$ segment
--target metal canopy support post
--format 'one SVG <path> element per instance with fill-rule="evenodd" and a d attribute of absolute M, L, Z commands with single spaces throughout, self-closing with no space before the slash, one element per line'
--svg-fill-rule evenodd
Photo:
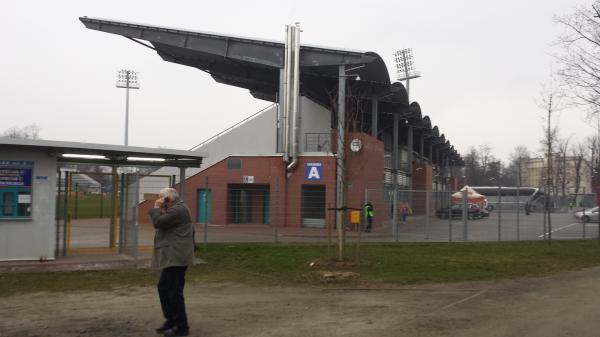
<path fill-rule="evenodd" d="M 437 192 L 438 191 L 436 179 L 437 179 L 435 175 L 437 174 L 437 172 L 435 167 L 434 156 L 434 152 L 433 141 L 431 138 L 429 141 L 429 159 L 431 167 L 432 167 L 433 175 L 432 180 L 433 178 L 433 184 L 432 189 Z"/>
<path fill-rule="evenodd" d="M 412 166 L 413 158 L 413 146 L 414 148 L 413 139 L 413 130 L 414 130 L 413 126 L 409 124 L 408 126 L 407 137 L 408 150 L 407 167 L 408 184 L 409 190 L 413 189 L 412 179 L 413 165 Z M 412 204 L 412 199 L 411 202 Z"/>
<path fill-rule="evenodd" d="M 60 227 L 60 194 L 62 190 L 61 185 L 62 176 L 62 172 L 59 168 L 57 171 L 58 179 L 58 199 L 56 204 L 55 225 L 56 229 L 55 238 L 55 251 L 54 255 L 55 257 L 59 255 L 59 251 L 60 231 L 59 233 Z"/>
<path fill-rule="evenodd" d="M 68 193 L 70 177 L 70 174 L 67 170 L 65 173 L 64 190 L 63 213 L 63 243 L 62 256 L 66 256 L 67 234 L 68 213 Z"/>
<path fill-rule="evenodd" d="M 393 232 L 394 240 L 398 242 L 398 181 L 399 153 L 399 125 L 400 119 L 398 114 L 393 114 L 393 135 L 392 158 L 392 164 L 393 168 L 392 173 L 392 190 L 393 188 L 392 204 Z"/>
<path fill-rule="evenodd" d="M 378 99 L 376 95 L 372 95 L 372 99 L 371 120 L 371 136 L 375 138 L 377 138 L 378 134 Z"/>
<path fill-rule="evenodd" d="M 338 74 L 338 112 L 337 131 L 338 135 L 336 163 L 337 170 L 336 181 L 337 191 L 336 200 L 336 224 L 338 232 L 338 236 L 339 260 L 343 260 L 344 254 L 344 241 L 343 224 L 344 212 L 342 208 L 344 205 L 344 152 L 345 148 L 344 144 L 345 112 L 345 100 L 346 94 L 345 90 L 346 82 L 345 65 L 339 65 Z"/>
<path fill-rule="evenodd" d="M 436 147 L 435 149 L 436 157 L 435 155 L 436 169 L 437 167 L 436 172 L 437 177 L 436 182 L 436 186 L 438 190 L 442 190 L 444 189 L 440 189 L 440 185 L 439 180 L 440 182 L 440 177 L 442 176 L 442 172 L 441 167 L 442 167 L 440 157 L 440 151 L 439 147 Z"/>
<path fill-rule="evenodd" d="M 185 183 L 185 169 L 186 171 L 185 167 L 180 167 L 180 172 L 179 176 L 180 180 L 179 185 L 180 189 L 179 194 L 181 202 L 185 200 L 184 194 L 185 195 L 184 191 Z"/>
<path fill-rule="evenodd" d="M 449 181 L 445 178 L 449 178 L 451 176 L 450 169 L 449 157 L 450 156 L 446 155 L 444 157 L 444 171 L 443 169 L 444 175 L 444 179 L 443 181 L 448 191 L 452 191 L 452 190 L 449 185 Z"/>
<path fill-rule="evenodd" d="M 119 211 L 118 209 L 119 217 L 119 227 L 118 234 L 119 232 L 118 246 L 118 250 L 119 254 L 124 254 L 125 244 L 124 246 L 125 232 L 125 221 L 126 209 L 125 211 L 126 203 L 126 188 L 125 173 L 121 173 L 120 182 L 120 194 Z"/>
<path fill-rule="evenodd" d="M 421 133 L 420 136 L 420 145 L 419 150 L 420 162 L 422 165 L 425 161 L 424 152 L 424 146 L 425 138 L 423 133 Z"/>
<path fill-rule="evenodd" d="M 110 219 L 109 242 L 109 248 L 115 248 L 117 240 L 118 232 L 118 202 L 117 204 L 118 188 L 119 184 L 117 170 L 116 166 L 112 166 L 111 179 L 112 186 L 111 189 L 111 214 Z"/>

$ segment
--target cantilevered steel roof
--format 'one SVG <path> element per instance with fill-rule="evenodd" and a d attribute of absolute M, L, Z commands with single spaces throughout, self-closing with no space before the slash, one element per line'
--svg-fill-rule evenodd
<path fill-rule="evenodd" d="M 90 29 L 123 36 L 156 51 L 160 57 L 167 61 L 197 68 L 210 74 L 217 82 L 248 89 L 254 97 L 274 102 L 279 89 L 280 71 L 284 65 L 285 46 L 283 42 L 215 33 L 141 24 L 137 23 L 86 17 L 79 17 L 80 21 Z M 363 66 L 351 71 L 352 75 L 359 75 L 360 81 L 351 76 L 348 80 L 348 95 L 369 101 L 375 95 L 379 103 L 379 112 L 383 114 L 399 114 L 431 138 L 435 138 L 435 144 L 450 149 L 450 144 L 440 137 L 437 126 L 433 127 L 428 117 L 423 115 L 418 105 L 409 105 L 407 91 L 400 82 L 391 83 L 388 70 L 382 58 L 374 52 L 361 51 L 302 44 L 300 52 L 300 94 L 330 109 L 334 103 L 329 94 L 337 91 L 339 65 L 347 65 L 351 68 Z M 454 150 L 447 153 L 459 160 L 460 156 Z"/>
<path fill-rule="evenodd" d="M 88 143 L 41 140 L 33 140 L 13 139 L 6 137 L 0 137 L 0 149 L 8 149 L 33 150 L 43 151 L 51 155 L 56 155 L 59 162 L 86 163 L 91 163 L 105 165 L 140 166 L 154 166 L 193 167 L 200 167 L 203 158 L 208 156 L 205 152 L 177 150 L 160 148 L 150 148 Z M 98 158 L 84 158 L 62 157 L 63 154 L 104 156 L 106 159 Z"/>
<path fill-rule="evenodd" d="M 141 40 L 146 41 L 151 45 L 143 44 L 155 50 L 164 60 L 197 68 L 207 72 L 218 82 L 248 89 L 257 98 L 274 101 L 278 90 L 279 71 L 284 65 L 284 43 L 269 40 L 248 38 L 198 31 L 191 31 L 159 26 L 152 26 L 129 22 L 85 17 L 80 17 L 81 22 L 89 29 L 120 35 L 140 43 Z M 338 65 L 366 65 L 352 73 L 360 76 L 361 80 L 381 84 L 383 88 L 389 87 L 390 81 L 388 72 L 384 62 L 376 53 L 307 45 L 302 44 L 300 53 L 301 83 L 300 93 L 328 104 L 328 98 L 317 88 L 311 88 L 311 84 L 318 82 L 322 85 L 330 82 L 337 85 Z"/>

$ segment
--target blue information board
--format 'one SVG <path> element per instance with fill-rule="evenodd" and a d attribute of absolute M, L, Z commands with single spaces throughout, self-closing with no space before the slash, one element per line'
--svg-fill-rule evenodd
<path fill-rule="evenodd" d="M 32 175 L 33 161 L 14 161 L 0 160 L 0 187 L 27 187 L 31 188 L 32 184 Z"/>
<path fill-rule="evenodd" d="M 32 210 L 32 181 L 33 161 L 0 160 L 0 219 L 27 219 L 31 218 Z"/>

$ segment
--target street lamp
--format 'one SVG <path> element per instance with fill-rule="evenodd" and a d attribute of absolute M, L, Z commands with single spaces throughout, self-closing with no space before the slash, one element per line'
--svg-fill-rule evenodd
<path fill-rule="evenodd" d="M 126 88 L 126 95 L 125 118 L 125 134 L 124 145 L 128 147 L 128 139 L 129 101 L 129 89 L 139 89 L 140 87 L 138 80 L 138 72 L 131 70 L 120 70 L 118 72 L 116 86 L 118 88 Z"/>

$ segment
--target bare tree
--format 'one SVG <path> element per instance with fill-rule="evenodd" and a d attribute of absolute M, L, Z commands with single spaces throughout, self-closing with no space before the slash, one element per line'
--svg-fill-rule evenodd
<path fill-rule="evenodd" d="M 586 148 L 584 143 L 580 143 L 572 149 L 572 155 L 574 159 L 574 194 L 575 194 L 573 202 L 576 203 L 577 201 L 578 195 L 581 188 L 581 183 L 583 172 L 583 164 L 585 160 Z"/>
<path fill-rule="evenodd" d="M 564 108 L 562 101 L 564 95 L 561 86 L 555 81 L 552 75 L 547 85 L 542 85 L 542 88 L 538 104 L 539 108 L 543 110 L 546 124 L 544 128 L 545 138 L 541 141 L 545 148 L 546 156 L 546 173 L 545 177 L 546 181 L 546 208 L 548 231 L 548 238 L 550 244 L 552 231 L 551 222 L 551 211 L 549 194 L 553 191 L 556 191 L 556 187 L 553 183 L 554 169 L 553 161 L 558 132 L 557 123 L 552 120 L 557 118 L 557 113 Z"/>
<path fill-rule="evenodd" d="M 509 158 L 509 162 L 506 169 L 503 173 L 504 179 L 503 179 L 507 184 L 511 185 L 522 186 L 526 183 L 524 182 L 525 168 L 525 164 L 531 156 L 529 151 L 525 145 L 520 145 L 515 147 Z"/>
<path fill-rule="evenodd" d="M 0 136 L 9 138 L 14 139 L 39 139 L 40 127 L 35 124 L 29 124 L 22 128 L 19 128 L 15 126 L 12 127 L 3 132 Z"/>
<path fill-rule="evenodd" d="M 491 154 L 491 148 L 489 145 L 485 144 L 479 146 L 479 155 L 482 172 L 483 177 L 484 179 L 488 179 L 488 172 L 490 168 L 490 163 L 494 161 L 495 161 L 495 159 Z"/>
<path fill-rule="evenodd" d="M 554 185 L 558 187 L 554 193 L 555 197 L 557 196 L 560 188 L 560 195 L 564 201 L 567 193 L 567 185 L 569 182 L 567 155 L 570 138 L 565 139 L 567 140 L 557 140 L 557 149 L 555 161 L 556 162 L 555 173 L 555 180 Z"/>
<path fill-rule="evenodd" d="M 590 114 L 597 114 L 600 110 L 600 0 L 595 0 L 593 4 L 585 7 L 579 6 L 574 8 L 574 12 L 563 16 L 557 16 L 553 19 L 565 28 L 557 40 L 557 44 L 562 48 L 562 53 L 555 55 L 561 67 L 559 74 L 570 90 L 570 95 L 573 103 L 585 106 Z"/>

